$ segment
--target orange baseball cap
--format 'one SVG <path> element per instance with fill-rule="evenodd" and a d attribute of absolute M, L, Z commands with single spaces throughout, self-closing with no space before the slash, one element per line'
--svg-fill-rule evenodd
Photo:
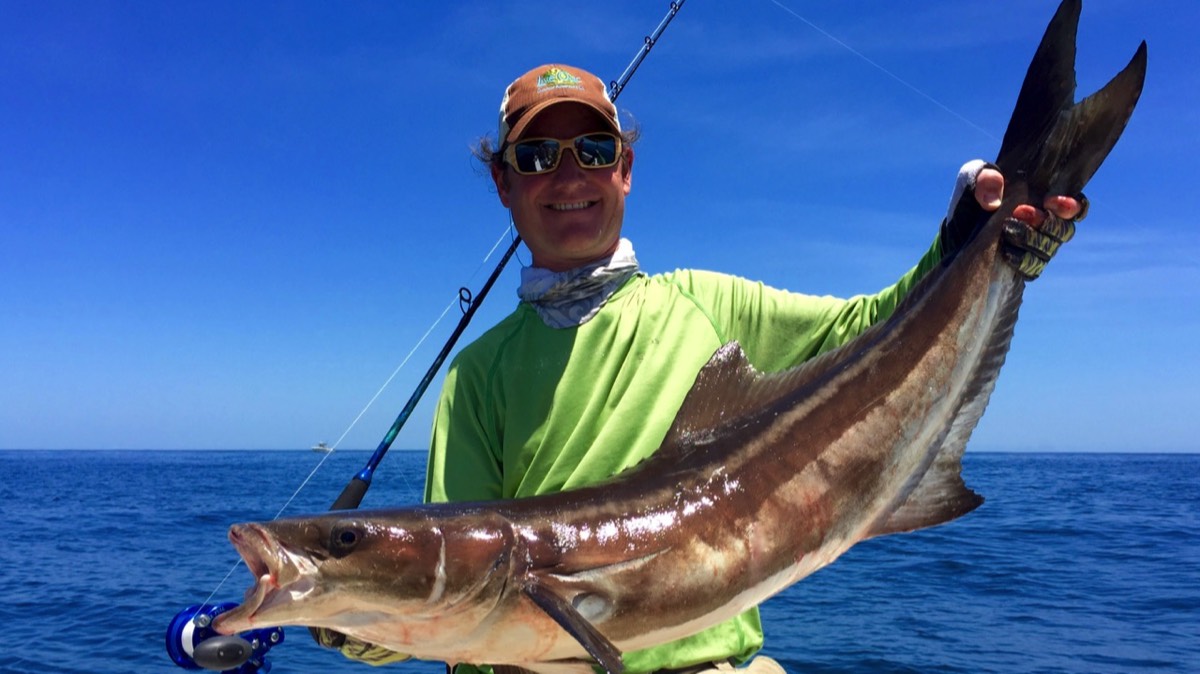
<path fill-rule="evenodd" d="M 499 139 L 502 146 L 516 140 L 538 113 L 555 104 L 566 102 L 577 102 L 592 108 L 606 120 L 618 135 L 621 131 L 615 105 L 609 97 L 607 86 L 596 76 L 581 68 L 560 64 L 546 64 L 530 70 L 511 83 L 506 90 L 500 108 Z"/>

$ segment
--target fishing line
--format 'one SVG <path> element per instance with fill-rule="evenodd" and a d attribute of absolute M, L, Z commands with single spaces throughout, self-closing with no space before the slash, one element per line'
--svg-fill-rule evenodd
<path fill-rule="evenodd" d="M 783 4 L 778 0 L 770 0 L 770 2 L 819 33 L 910 90 L 983 134 L 989 138 L 999 143 L 1000 139 L 968 118 L 944 104 L 940 101 L 868 57 L 837 37 Z"/>
<path fill-rule="evenodd" d="M 910 90 L 981 133 L 988 138 L 998 143 L 1003 142 L 998 137 L 966 117 L 902 78 L 868 57 L 837 37 L 795 11 L 778 0 L 770 0 L 770 2 L 819 33 Z"/>
<path fill-rule="evenodd" d="M 244 633 L 248 639 L 242 639 L 240 635 L 218 636 L 210 626 L 214 615 L 234 605 L 230 603 L 218 606 L 209 605 L 223 585 L 244 562 L 238 559 L 202 604 L 186 608 L 175 616 L 167 633 L 167 652 L 180 667 L 195 669 L 201 641 L 206 648 L 204 658 L 215 669 L 231 669 L 240 665 L 256 654 L 254 671 L 265 664 L 266 650 L 283 639 L 281 628 L 268 628 Z M 510 244 L 487 280 L 475 297 L 465 286 L 460 289 L 456 300 L 463 312 L 462 318 L 364 468 L 348 483 L 330 510 L 357 508 L 370 485 L 372 474 L 443 362 L 521 242 L 521 237 L 514 232 L 511 214 L 504 231 L 472 275 L 472 281 L 507 237 Z M 341 443 L 454 306 L 451 302 L 376 392 L 279 510 L 273 519 L 278 519 L 315 475 Z M 615 101 L 629 80 L 653 47 L 667 26 L 682 7 L 685 0 L 670 1 L 669 10 L 651 34 L 644 37 L 641 48 L 619 78 L 609 83 L 609 99 Z"/>
<path fill-rule="evenodd" d="M 519 234 L 513 237 L 509 246 L 475 298 L 465 288 L 460 291 L 460 302 L 463 307 L 463 316 L 404 407 L 365 466 L 347 484 L 332 506 L 331 510 L 357 508 L 369 487 L 375 470 L 436 374 L 504 268 L 508 261 L 516 252 L 521 240 Z M 610 82 L 608 92 L 610 101 L 615 102 L 626 85 L 667 27 L 683 6 L 685 0 L 671 1 L 668 11 L 651 34 L 644 37 L 642 46 L 618 79 Z"/>
<path fill-rule="evenodd" d="M 287 500 L 272 519 L 278 519 L 304 488 L 389 385 L 457 302 L 464 314 L 458 326 L 434 362 L 364 469 L 354 477 L 334 503 L 333 510 L 357 508 L 370 483 L 373 472 L 435 373 L 506 264 L 515 252 L 522 239 L 513 233 L 513 225 L 510 212 L 509 221 L 504 231 L 472 274 L 469 280 L 473 280 L 506 238 L 510 240 L 510 245 L 478 295 L 474 298 L 466 287 L 461 288 L 457 298 L 448 305 L 339 437 Z M 638 52 L 619 77 L 609 83 L 609 98 L 615 101 L 671 21 L 676 16 L 686 0 L 677 0 L 669 3 L 668 11 L 650 35 L 645 36 Z M 207 605 L 242 562 L 240 558 L 203 603 Z"/>
<path fill-rule="evenodd" d="M 456 304 L 461 305 L 462 297 L 461 293 L 449 303 L 370 399 L 333 444 L 294 491 L 271 519 L 277 520 L 313 478 L 332 454 L 336 451 L 340 444 L 378 399 Z M 468 282 L 473 281 L 506 239 L 510 238 L 509 228 L 507 227 L 469 277 Z M 202 604 L 209 604 L 225 583 L 243 562 L 240 558 L 219 582 Z"/>
<path fill-rule="evenodd" d="M 437 327 L 456 304 L 461 306 L 463 297 L 461 288 L 458 296 L 450 302 L 424 333 L 401 362 L 384 382 L 334 443 L 331 449 L 335 450 L 371 407 Z M 495 243 L 468 278 L 468 283 L 474 280 L 480 271 L 504 241 L 511 236 L 507 227 Z M 276 520 L 282 512 L 296 495 L 295 493 L 275 516 Z M 330 453 L 326 453 L 313 472 L 320 468 Z M 308 478 L 300 485 L 301 490 L 307 483 Z"/>

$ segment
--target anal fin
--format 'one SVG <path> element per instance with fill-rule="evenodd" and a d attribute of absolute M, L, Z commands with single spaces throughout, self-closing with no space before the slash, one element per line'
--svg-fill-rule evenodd
<path fill-rule="evenodd" d="M 867 538 L 896 533 L 904 533 L 945 523 L 967 514 L 983 503 L 984 498 L 966 486 L 957 470 L 942 470 L 936 463 L 926 474 L 913 492 L 890 516 L 875 525 L 868 533 Z"/>

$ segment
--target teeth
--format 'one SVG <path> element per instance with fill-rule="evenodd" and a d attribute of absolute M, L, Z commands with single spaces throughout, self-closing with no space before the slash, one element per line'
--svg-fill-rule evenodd
<path fill-rule="evenodd" d="M 587 201 L 579 201 L 581 202 L 553 204 L 549 204 L 549 208 L 559 211 L 568 211 L 584 209 L 592 205 L 595 202 Z"/>

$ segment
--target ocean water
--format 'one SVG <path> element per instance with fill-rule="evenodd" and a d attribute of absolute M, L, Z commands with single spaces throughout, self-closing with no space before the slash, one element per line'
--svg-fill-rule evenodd
<path fill-rule="evenodd" d="M 764 604 L 767 650 L 793 674 L 846 672 L 905 673 L 1200 672 L 1200 455 L 1022 454 L 967 454 L 966 481 L 989 499 L 978 511 L 940 528 L 863 542 L 830 566 Z M 251 579 L 226 540 L 224 531 L 232 522 L 273 518 L 322 457 L 310 452 L 0 451 L 0 672 L 180 673 L 166 655 L 163 635 L 174 613 L 215 593 L 214 601 L 238 601 Z M 287 628 L 285 640 L 270 655 L 274 673 L 377 671 L 315 646 L 302 628 Z M 421 489 L 424 457 L 417 452 L 393 452 L 380 467 L 364 508 L 415 502 Z M 367 453 L 339 452 L 331 455 L 283 514 L 323 511 L 367 458 Z M 442 672 L 439 664 L 412 662 L 387 669 L 403 672 Z"/>

